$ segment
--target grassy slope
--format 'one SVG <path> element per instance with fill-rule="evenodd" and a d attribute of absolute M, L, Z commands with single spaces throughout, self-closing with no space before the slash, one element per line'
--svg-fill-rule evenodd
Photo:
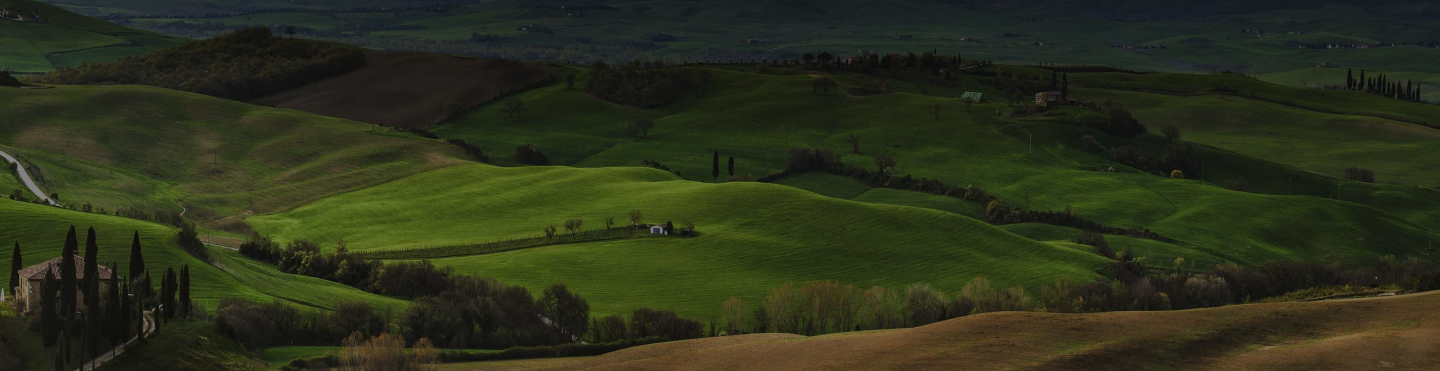
<path fill-rule="evenodd" d="M 1090 280 L 1104 260 L 1096 255 L 1034 242 L 965 217 L 932 210 L 837 200 L 778 185 L 751 183 L 707 184 L 677 180 L 662 171 L 639 168 L 580 169 L 559 167 L 501 168 L 477 164 L 442 169 L 324 200 L 285 213 L 250 218 L 257 230 L 284 238 L 305 238 L 329 242 L 343 237 L 353 251 L 424 245 L 477 242 L 539 234 L 542 225 L 579 217 L 595 228 L 608 216 L 623 222 L 629 209 L 643 210 L 647 222 L 693 220 L 703 234 L 696 239 L 658 238 L 551 246 L 496 254 L 436 260 L 437 264 L 538 289 L 553 283 L 565 283 L 588 298 L 598 313 L 617 313 L 641 306 L 665 308 L 696 316 L 714 314 L 720 302 L 734 295 L 757 301 L 767 289 L 788 282 L 834 279 L 864 287 L 879 285 L 896 287 L 922 281 L 953 291 L 975 276 L 987 276 L 1000 285 L 1022 285 L 1034 289 L 1061 279 Z"/>
<path fill-rule="evenodd" d="M 177 44 L 180 40 L 149 32 L 130 29 L 102 20 L 81 16 L 51 5 L 33 1 L 2 0 L 0 7 L 19 9 L 29 12 L 39 11 L 43 19 L 39 21 L 18 22 L 7 19 L 0 23 L 0 66 L 21 73 L 49 72 L 58 67 L 72 66 L 87 62 L 106 61 L 126 56 L 141 54 Z M 46 58 L 54 58 L 59 64 L 54 64 Z"/>
<path fill-rule="evenodd" d="M 1440 358 L 1440 321 L 1428 310 L 1440 302 L 1440 294 L 1423 294 L 1395 298 L 1305 303 L 1251 304 L 1208 309 L 1166 312 L 1123 312 L 1088 314 L 994 313 L 970 316 L 912 329 L 847 333 L 812 337 L 778 334 L 758 334 L 657 344 L 627 349 L 596 357 L 549 364 L 548 370 L 670 370 L 681 364 L 690 369 L 847 370 L 951 370 L 955 369 L 1058 370 L 1156 369 L 1171 370 L 1346 370 L 1388 368 L 1412 370 L 1430 369 Z M 524 369 L 484 363 L 450 366 L 457 370 Z"/>
<path fill-rule="evenodd" d="M 206 222 L 246 213 L 287 209 L 327 195 L 461 162 L 459 151 L 448 145 L 363 124 L 293 111 L 268 108 L 193 94 L 139 86 L 65 86 L 47 90 L 0 89 L 0 98 L 11 103 L 0 108 L 0 115 L 13 119 L 10 127 L 0 134 L 0 143 L 41 167 L 47 191 L 60 193 L 64 201 L 77 205 L 86 202 L 108 209 L 128 205 L 146 210 L 180 211 L 180 204 L 188 208 L 187 217 Z"/>
<path fill-rule="evenodd" d="M 1423 226 L 1436 227 L 1433 211 L 1357 196 L 1344 198 L 1393 212 L 1393 216 L 1369 207 L 1311 197 L 1293 197 L 1234 192 L 1200 182 L 1161 178 L 1145 174 L 1099 172 L 1091 170 L 1122 166 L 1084 150 L 1080 129 L 1049 118 L 1007 119 L 993 116 L 998 104 L 982 104 L 969 109 L 948 99 L 901 92 L 861 98 L 810 94 L 807 76 L 773 76 L 716 70 L 713 86 L 662 109 L 644 110 L 608 104 L 562 87 L 541 88 L 521 95 L 531 110 L 510 124 L 493 106 L 479 108 L 434 130 L 442 136 L 468 139 L 493 154 L 523 144 L 534 144 L 558 163 L 583 167 L 634 166 L 642 160 L 659 161 L 691 179 L 708 178 L 712 150 L 736 158 L 737 174 L 763 175 L 780 170 L 788 147 L 817 146 L 846 151 L 845 139 L 851 132 L 861 139 L 862 154 L 844 157 L 850 163 L 867 167 L 873 155 L 886 154 L 898 159 L 898 173 L 939 179 L 954 185 L 975 185 L 1023 208 L 1056 211 L 1070 205 L 1086 218 L 1113 225 L 1148 228 L 1180 240 L 1220 251 L 1220 256 L 1251 264 L 1271 259 L 1330 258 L 1369 260 L 1374 253 L 1425 254 Z M 1196 150 L 1210 181 L 1217 183 L 1245 176 L 1257 191 L 1284 195 L 1286 176 L 1292 176 L 1313 195 L 1335 191 L 1335 181 L 1204 146 Z M 1344 188 L 1408 200 L 1426 199 L 1426 189 L 1372 186 L 1355 183 Z M 657 118 L 650 139 L 629 139 L 622 125 L 644 115 Z M 1126 141 L 1101 135 L 1101 142 L 1112 146 L 1129 142 L 1159 151 L 1164 142 L 1155 136 Z M 801 185 L 828 194 L 849 197 L 861 188 L 841 182 L 828 185 L 836 190 Z M 931 104 L 942 104 L 941 120 L 932 119 Z M 1307 214 L 1308 226 L 1296 226 L 1290 218 Z M 1034 154 L 1027 154 L 1027 144 L 1033 134 Z"/>
<path fill-rule="evenodd" d="M 0 202 L 0 220 L 7 221 L 0 228 L 0 238 L 7 251 L 18 241 L 21 247 L 24 267 L 57 257 L 64 241 L 66 230 L 72 225 L 76 226 L 81 239 L 85 238 L 85 229 L 96 228 L 101 262 L 118 264 L 120 271 L 127 275 L 132 233 L 139 232 L 147 269 L 156 277 L 166 269 L 189 264 L 192 270 L 192 296 L 201 304 L 212 310 L 221 298 L 234 297 L 266 303 L 279 300 L 314 309 L 332 309 L 343 301 L 364 301 L 398 310 L 405 306 L 403 301 L 368 294 L 353 288 L 318 279 L 282 274 L 226 250 L 214 249 L 210 252 L 219 267 L 204 262 L 184 252 L 174 243 L 175 229 L 137 220 L 79 212 L 5 200 Z M 7 277 L 10 270 L 10 256 L 8 252 L 0 256 L 0 273 Z"/>
<path fill-rule="evenodd" d="M 1384 183 L 1431 186 L 1440 185 L 1440 175 L 1435 174 L 1436 162 L 1423 160 L 1440 154 L 1440 130 L 1413 124 L 1371 117 L 1327 114 L 1239 97 L 1227 96 L 1179 97 L 1169 95 L 1076 88 L 1075 95 L 1085 99 L 1110 99 L 1126 102 L 1142 122 L 1173 125 L 1181 129 L 1185 140 L 1210 145 L 1285 164 L 1304 170 L 1341 178 L 1345 168 L 1358 166 L 1376 171 L 1378 180 Z"/>

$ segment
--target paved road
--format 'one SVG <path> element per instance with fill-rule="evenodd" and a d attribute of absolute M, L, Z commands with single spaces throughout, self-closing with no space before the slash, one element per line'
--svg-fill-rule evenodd
<path fill-rule="evenodd" d="M 50 199 L 34 182 L 29 175 L 24 166 L 18 166 L 18 173 L 21 180 L 28 188 L 35 195 L 46 203 L 53 206 L 57 205 L 55 201 Z M 7 153 L 0 151 L 0 157 L 3 157 L 7 162 L 7 167 L 9 163 L 18 163 L 18 160 Z"/>

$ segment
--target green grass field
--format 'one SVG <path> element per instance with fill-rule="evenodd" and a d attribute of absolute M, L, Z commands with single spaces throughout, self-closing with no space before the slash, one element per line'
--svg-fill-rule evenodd
<path fill-rule="evenodd" d="M 180 43 L 181 40 L 150 32 L 130 29 L 102 20 L 81 16 L 58 7 L 34 1 L 22 0 L 2 0 L 0 7 L 41 14 L 41 20 L 15 21 L 5 18 L 0 24 L 0 68 L 19 73 L 42 73 L 52 71 L 57 68 L 73 66 L 89 62 L 107 61 L 126 56 L 143 54 Z"/>
<path fill-rule="evenodd" d="M 427 170 L 463 162 L 463 154 L 453 146 L 361 123 L 288 110 L 261 107 L 201 95 L 140 86 L 64 86 L 46 90 L 0 89 L 0 99 L 13 103 L 0 108 L 0 114 L 15 120 L 0 136 L 0 145 L 40 167 L 46 191 L 60 193 L 62 201 L 76 206 L 88 203 L 111 210 L 124 206 L 149 211 L 180 212 L 184 206 L 187 217 L 206 223 L 208 227 L 243 232 L 243 224 L 229 217 L 292 208 L 327 195 L 364 187 Z"/>
<path fill-rule="evenodd" d="M 5 220 L 5 225 L 0 227 L 0 239 L 8 250 L 18 241 L 22 249 L 23 267 L 59 256 L 67 229 L 72 225 L 76 226 L 80 238 L 84 240 L 86 228 L 96 228 L 100 260 L 105 263 L 115 262 L 123 274 L 127 274 L 132 234 L 139 232 L 147 270 L 154 276 L 162 274 L 165 269 L 189 265 L 192 270 L 192 295 L 198 303 L 212 311 L 221 298 L 234 297 L 265 303 L 278 300 L 296 305 L 309 311 L 334 309 L 338 304 L 349 301 L 362 301 L 399 311 L 406 307 L 406 302 L 366 293 L 354 288 L 315 278 L 283 274 L 270 267 L 241 257 L 232 251 L 212 247 L 210 254 L 215 261 L 213 265 L 200 260 L 184 252 L 174 243 L 175 229 L 151 223 L 118 217 L 86 213 L 33 204 L 2 200 L 0 204 L 0 220 Z M 0 272 L 7 276 L 10 269 L 10 254 L 6 253 L 0 260 Z"/>
<path fill-rule="evenodd" d="M 673 309 L 692 316 L 713 314 L 721 301 L 733 295 L 756 300 L 769 288 L 788 282 L 834 279 L 864 287 L 879 285 L 896 287 L 924 281 L 951 290 L 977 276 L 987 276 L 999 284 L 1037 288 L 1060 279 L 1090 280 L 1104 259 L 1096 255 L 1033 242 L 969 218 L 933 210 L 838 200 L 778 185 L 750 183 L 709 184 L 683 181 L 661 171 L 639 168 L 582 169 L 559 167 L 500 168 L 487 165 L 465 165 L 434 171 L 325 200 L 284 213 L 249 218 L 258 231 L 282 238 L 304 238 L 322 242 L 329 248 L 341 237 L 353 251 L 537 236 L 544 225 L 582 217 L 589 226 L 601 227 L 606 216 L 625 224 L 629 210 L 642 210 L 648 223 L 693 221 L 703 235 L 696 238 L 651 238 L 621 241 L 558 245 L 486 255 L 434 260 L 440 265 L 537 289 L 560 282 L 585 295 L 598 313 L 619 313 L 641 306 Z M 384 228 L 375 228 L 377 217 L 387 220 Z"/>

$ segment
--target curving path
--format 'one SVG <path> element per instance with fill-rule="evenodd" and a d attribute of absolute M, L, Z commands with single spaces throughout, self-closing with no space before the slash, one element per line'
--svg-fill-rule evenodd
<path fill-rule="evenodd" d="M 25 184 L 27 188 L 41 200 L 47 204 L 53 206 L 58 206 L 56 202 L 48 197 L 34 182 L 29 175 L 24 166 L 17 166 L 19 178 Z M 0 157 L 3 157 L 7 162 L 7 167 L 9 163 L 18 163 L 18 160 L 3 151 L 0 151 Z"/>
<path fill-rule="evenodd" d="M 148 337 L 154 333 L 155 329 L 153 316 L 153 312 L 144 312 L 142 317 L 143 323 L 142 329 L 143 333 L 116 347 L 94 359 L 82 365 L 73 371 L 92 371 L 107 363 L 123 353 L 143 337 Z"/>

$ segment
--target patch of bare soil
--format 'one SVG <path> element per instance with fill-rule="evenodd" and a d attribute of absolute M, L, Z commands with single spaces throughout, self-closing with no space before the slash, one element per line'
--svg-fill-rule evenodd
<path fill-rule="evenodd" d="M 746 335 L 657 344 L 555 365 L 550 370 L 1039 370 L 1177 369 L 1182 370 L 1356 370 L 1364 369 L 1435 370 L 1440 357 L 1440 294 L 1422 294 L 1397 297 L 1323 302 L 1258 304 L 1169 312 L 1123 312 L 1088 314 L 1066 314 L 1011 312 L 970 316 L 917 328 L 806 337 L 772 334 Z"/>

